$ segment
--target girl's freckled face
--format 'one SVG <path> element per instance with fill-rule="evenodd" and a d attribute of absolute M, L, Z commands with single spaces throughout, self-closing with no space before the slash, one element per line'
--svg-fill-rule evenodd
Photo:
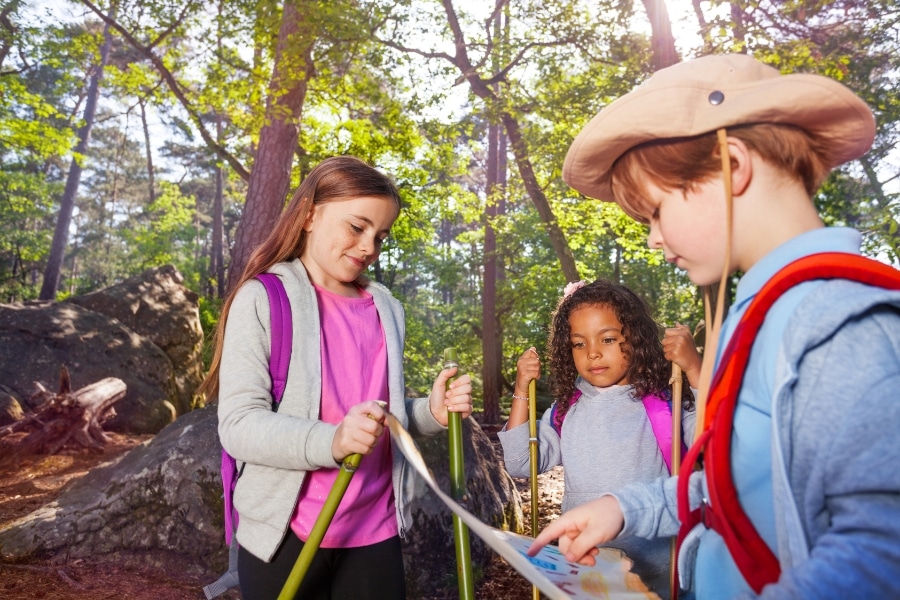
<path fill-rule="evenodd" d="M 399 213 L 399 208 L 391 197 L 360 197 L 346 200 L 327 202 L 315 206 L 304 228 L 308 235 L 301 259 L 313 283 L 332 292 L 343 295 L 356 295 L 354 282 L 379 256 L 383 243 Z"/>

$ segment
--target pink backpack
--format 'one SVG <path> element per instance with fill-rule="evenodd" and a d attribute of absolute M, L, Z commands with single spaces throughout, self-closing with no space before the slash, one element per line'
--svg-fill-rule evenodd
<path fill-rule="evenodd" d="M 272 385 L 273 411 L 277 411 L 285 388 L 291 354 L 292 336 L 292 319 L 291 308 L 282 281 L 273 273 L 263 273 L 255 277 L 265 285 L 269 299 L 271 339 L 269 369 Z M 237 554 L 238 545 L 234 533 L 238 526 L 239 517 L 233 506 L 233 496 L 237 481 L 243 471 L 243 465 L 238 469 L 236 460 L 222 448 L 221 455 L 221 476 L 223 485 L 225 536 L 226 543 L 229 547 L 229 569 L 215 582 L 202 588 L 207 600 L 211 600 L 233 587 L 238 587 Z"/>
<path fill-rule="evenodd" d="M 666 465 L 670 474 L 672 473 L 672 438 L 673 429 L 672 422 L 671 401 L 654 394 L 643 397 L 643 403 Z M 561 436 L 562 425 L 568 411 L 560 416 L 557 412 L 557 406 L 555 402 L 552 407 L 551 422 L 554 429 Z M 570 410 L 582 395 L 580 390 L 576 389 L 570 399 L 569 406 Z M 688 451 L 686 445 L 682 442 L 682 456 Z"/>

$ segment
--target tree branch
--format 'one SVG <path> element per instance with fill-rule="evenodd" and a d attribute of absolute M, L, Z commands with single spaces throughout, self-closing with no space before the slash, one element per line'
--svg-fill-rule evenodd
<path fill-rule="evenodd" d="M 217 142 L 203 124 L 201 115 L 188 99 L 182 87 L 168 68 L 165 67 L 161 58 L 155 54 L 152 48 L 143 45 L 129 32 L 117 22 L 104 14 L 89 0 L 78 0 L 123 37 L 133 48 L 142 54 L 151 62 L 188 114 L 207 146 L 215 151 L 215 153 L 228 163 L 243 180 L 249 180 L 250 174 L 240 161 L 223 146 Z"/>

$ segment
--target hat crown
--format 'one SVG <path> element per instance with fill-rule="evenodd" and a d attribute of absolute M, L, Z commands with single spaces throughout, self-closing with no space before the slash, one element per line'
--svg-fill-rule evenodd
<path fill-rule="evenodd" d="M 726 55 L 709 55 L 676 64 L 658 71 L 645 82 L 646 87 L 668 87 L 674 85 L 683 85 L 689 82 L 700 87 L 714 88 L 727 84 L 749 83 L 781 77 L 778 70 L 745 54 L 728 54 Z"/>
<path fill-rule="evenodd" d="M 782 74 L 776 69 L 744 54 L 721 54 L 704 56 L 670 66 L 655 73 L 642 84 L 602 109 L 574 139 L 563 166 L 563 179 L 572 187 L 590 197 L 613 200 L 607 177 L 614 162 L 629 149 L 648 141 L 691 137 L 730 127 L 763 123 L 792 125 L 824 140 L 830 147 L 827 167 L 831 168 L 860 156 L 871 146 L 875 133 L 874 116 L 865 102 L 842 84 L 828 77 L 810 74 Z"/>

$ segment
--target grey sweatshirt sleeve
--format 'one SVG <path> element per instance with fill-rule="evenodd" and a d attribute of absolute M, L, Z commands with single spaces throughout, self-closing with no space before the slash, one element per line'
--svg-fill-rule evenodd
<path fill-rule="evenodd" d="M 630 484 L 610 494 L 618 500 L 625 519 L 624 527 L 619 537 L 633 536 L 648 539 L 676 535 L 680 526 L 677 513 L 677 476 L 659 478 L 653 481 Z M 699 506 L 702 496 L 702 472 L 692 472 L 688 486 L 690 504 L 693 509 Z"/>
<path fill-rule="evenodd" d="M 529 426 L 527 422 L 507 431 L 506 426 L 497 434 L 501 443 L 505 467 L 510 476 L 518 478 L 530 477 Z M 547 409 L 537 424 L 537 429 L 539 464 L 538 470 L 542 473 L 563 463 L 560 448 L 560 438 L 550 423 L 550 416 L 553 410 Z"/>

